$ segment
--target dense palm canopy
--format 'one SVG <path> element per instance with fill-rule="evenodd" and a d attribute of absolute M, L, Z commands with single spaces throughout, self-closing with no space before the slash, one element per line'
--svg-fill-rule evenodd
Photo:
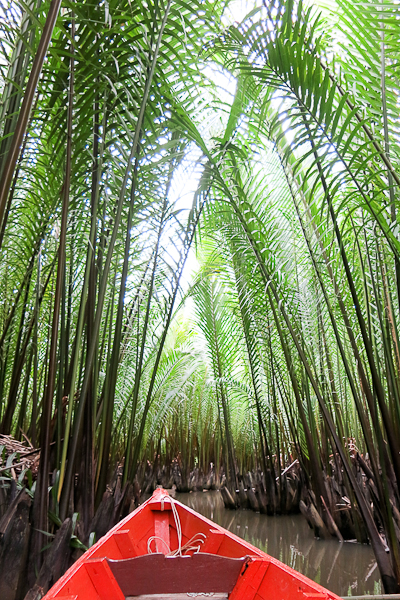
<path fill-rule="evenodd" d="M 352 504 L 369 534 L 387 590 L 399 586 L 400 358 L 399 340 L 400 298 L 398 66 L 398 5 L 391 2 L 332 2 L 319 9 L 316 3 L 267 1 L 233 24 L 226 3 L 200 0 L 140 2 L 63 2 L 60 9 L 53 3 L 1 2 L 0 207 L 0 403 L 1 433 L 26 436 L 42 450 L 35 499 L 35 528 L 47 530 L 47 472 L 55 470 L 56 513 L 63 520 L 70 510 L 76 472 L 80 477 L 74 493 L 85 536 L 116 463 L 123 461 L 122 483 L 131 482 L 146 460 L 179 460 L 183 472 L 214 463 L 237 486 L 238 474 L 257 467 L 277 475 L 297 457 L 317 498 L 329 504 L 325 483 L 333 462 L 341 464 Z M 354 466 L 367 452 L 370 466 L 367 476 L 380 509 L 380 523 L 375 523 Z M 189 285 L 181 279 L 188 259 L 197 253 L 198 269 Z M 378 528 L 386 534 L 389 561 Z"/>

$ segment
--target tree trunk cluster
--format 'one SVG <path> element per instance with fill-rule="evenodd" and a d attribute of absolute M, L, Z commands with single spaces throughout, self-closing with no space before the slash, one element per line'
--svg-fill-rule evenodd
<path fill-rule="evenodd" d="M 248 509 L 268 515 L 302 513 L 318 539 L 356 540 L 361 543 L 371 543 L 370 538 L 355 497 L 338 456 L 332 456 L 329 472 L 322 471 L 323 491 L 309 477 L 299 462 L 295 460 L 276 476 L 277 470 L 266 469 L 265 474 L 260 468 L 237 475 L 234 482 L 227 478 L 223 467 L 217 473 L 212 463 L 207 473 L 198 468 L 186 469 L 174 459 L 170 465 L 162 465 L 156 460 L 152 465 L 149 461 L 139 466 L 138 474 L 133 483 L 122 484 L 122 465 L 119 465 L 97 508 L 89 527 L 81 520 L 69 517 L 53 525 L 39 572 L 35 571 L 35 562 L 32 558 L 34 523 L 32 494 L 25 489 L 18 490 L 16 479 L 10 479 L 9 484 L 0 486 L 0 596 L 1 600 L 39 600 L 89 545 L 104 535 L 117 523 L 139 505 L 140 499 L 152 493 L 157 486 L 180 492 L 215 490 L 219 489 L 226 509 Z M 352 456 L 352 469 L 368 505 L 384 546 L 386 545 L 384 514 L 376 488 L 381 482 L 375 482 L 368 458 L 354 452 Z M 387 495 L 392 511 L 396 537 L 400 542 L 400 503 L 389 478 L 385 483 L 388 491 Z M 79 494 L 80 484 L 76 480 L 74 493 Z M 50 509 L 56 512 L 50 493 Z M 79 500 L 73 507 L 79 511 Z"/>
<path fill-rule="evenodd" d="M 241 508 L 248 509 L 268 515 L 291 514 L 300 512 L 299 505 L 304 484 L 302 473 L 299 469 L 293 469 L 289 472 L 280 474 L 281 476 L 275 479 L 273 473 L 268 469 L 265 474 L 260 469 L 238 476 L 238 489 L 235 490 L 233 486 L 224 479 L 220 491 L 226 508 L 232 509 Z"/>
<path fill-rule="evenodd" d="M 143 494 L 151 494 L 157 486 L 161 486 L 166 489 L 170 490 L 174 489 L 180 493 L 187 493 L 193 491 L 213 490 L 219 489 L 221 480 L 223 476 L 223 469 L 217 474 L 212 464 L 211 464 L 207 473 L 197 467 L 191 469 L 185 469 L 179 465 L 178 461 L 174 459 L 171 465 L 159 465 L 156 461 L 153 465 L 149 462 L 138 471 L 138 479 L 143 482 L 141 487 Z"/>
<path fill-rule="evenodd" d="M 269 469 L 264 473 L 259 469 L 238 476 L 239 485 L 238 489 L 223 476 L 220 491 L 226 508 L 231 509 L 243 508 L 270 515 L 297 513 L 301 512 L 314 532 L 317 538 L 328 539 L 336 538 L 340 541 L 349 540 L 356 540 L 361 543 L 370 543 L 369 535 L 353 492 L 337 455 L 330 465 L 330 473 L 322 472 L 324 489 L 317 494 L 316 487 L 306 475 L 298 462 L 275 478 Z M 384 509 L 381 505 L 368 457 L 364 458 L 359 453 L 352 455 L 352 469 L 368 505 L 384 546 L 387 544 L 385 532 Z M 400 543 L 400 511 L 399 500 L 390 479 L 386 483 L 388 490 L 388 500 L 391 507 L 396 537 Z"/>
<path fill-rule="evenodd" d="M 89 536 L 79 520 L 75 523 L 70 517 L 66 518 L 48 539 L 48 548 L 43 548 L 44 560 L 38 573 L 35 569 L 35 562 L 32 558 L 33 534 L 33 500 L 25 488 L 18 491 L 14 480 L 11 480 L 11 485 L 7 488 L 0 486 L 0 600 L 40 600 L 53 585 L 82 554 L 89 543 Z M 91 523 L 89 530 L 92 534 L 92 541 L 97 540 L 108 532 L 111 528 L 136 507 L 139 499 L 137 485 L 126 484 L 122 489 L 120 476 L 114 483 L 114 489 L 107 488 Z"/>

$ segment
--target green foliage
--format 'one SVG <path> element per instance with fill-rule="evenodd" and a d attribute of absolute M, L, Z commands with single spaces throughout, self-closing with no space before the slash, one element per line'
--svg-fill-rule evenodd
<path fill-rule="evenodd" d="M 91 520 L 116 464 L 124 462 L 123 482 L 131 481 L 145 460 L 177 460 L 186 474 L 197 464 L 206 472 L 210 463 L 224 467 L 233 482 L 240 472 L 259 466 L 278 471 L 297 456 L 318 496 L 326 494 L 321 472 L 330 469 L 330 456 L 338 451 L 378 556 L 383 546 L 352 471 L 347 439 L 356 437 L 358 450 L 369 453 L 395 578 L 400 560 L 390 501 L 398 497 L 400 476 L 400 350 L 398 329 L 400 292 L 398 101 L 398 9 L 391 2 L 337 2 L 331 14 L 299 1 L 272 0 L 253 10 L 241 23 L 227 26 L 224 1 L 63 3 L 43 67 L 0 230 L 0 413 L 2 433 L 20 435 L 22 430 L 36 445 L 45 438 L 55 447 L 49 468 L 58 472 L 51 494 L 53 521 L 67 516 L 75 473 L 91 483 L 88 495 L 75 485 L 83 532 L 88 540 Z M 1 4 L 0 59 L 0 177 L 4 177 L 23 96 L 46 22 L 48 3 L 13 3 Z M 59 253 L 63 200 L 68 200 L 65 269 Z M 184 289 L 185 267 L 195 248 L 200 267 L 188 290 Z M 50 365 L 57 365 L 55 391 L 46 414 Z M 67 140 L 67 109 L 72 108 L 72 136 Z M 55 354 L 51 360 L 50 333 L 57 332 Z"/>

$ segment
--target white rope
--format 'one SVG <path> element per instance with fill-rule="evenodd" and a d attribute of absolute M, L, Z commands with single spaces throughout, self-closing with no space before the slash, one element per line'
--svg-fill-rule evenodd
<path fill-rule="evenodd" d="M 172 498 L 170 498 L 171 506 L 176 526 L 177 533 L 178 539 L 178 550 L 172 555 L 177 556 L 179 553 L 179 556 L 182 556 L 182 533 L 181 524 L 178 512 L 174 502 Z"/>
<path fill-rule="evenodd" d="M 168 556 L 178 556 L 178 553 L 181 557 L 185 553 L 192 551 L 196 553 L 200 551 L 201 544 L 203 544 L 206 538 L 206 534 L 198 532 L 181 548 L 181 552 L 179 554 L 179 547 L 177 550 L 169 552 Z"/>
<path fill-rule="evenodd" d="M 148 554 L 154 553 L 153 552 L 151 549 L 151 543 L 156 540 L 159 540 L 164 543 L 165 546 L 168 550 L 167 556 L 171 551 L 166 541 L 162 538 L 158 536 L 152 536 L 148 539 L 147 544 L 147 550 Z"/>
<path fill-rule="evenodd" d="M 191 539 L 182 546 L 182 528 L 177 508 L 173 499 L 170 496 L 166 495 L 161 498 L 161 510 L 164 510 L 164 501 L 167 497 L 170 501 L 171 507 L 173 513 L 178 539 L 178 546 L 177 550 L 171 551 L 166 541 L 162 538 L 158 536 L 150 536 L 147 542 L 147 548 L 148 554 L 153 553 L 151 546 L 152 542 L 160 539 L 168 550 L 166 556 L 183 556 L 183 554 L 192 551 L 198 553 L 206 538 L 205 534 L 200 532 L 196 533 Z"/>

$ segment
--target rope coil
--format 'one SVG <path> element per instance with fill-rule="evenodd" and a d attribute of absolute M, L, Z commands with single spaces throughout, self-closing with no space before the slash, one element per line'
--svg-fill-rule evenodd
<path fill-rule="evenodd" d="M 151 545 L 153 541 L 159 540 L 164 544 L 168 551 L 165 556 L 182 556 L 186 553 L 193 551 L 194 553 L 198 553 L 206 538 L 205 534 L 200 532 L 196 533 L 191 539 L 182 546 L 182 528 L 177 508 L 173 499 L 170 496 L 166 495 L 161 498 L 161 511 L 164 511 L 164 501 L 167 497 L 170 501 L 176 528 L 178 540 L 178 547 L 176 550 L 172 551 L 165 540 L 158 536 L 152 536 L 148 538 L 147 547 L 148 554 L 152 554 L 153 552 Z"/>

